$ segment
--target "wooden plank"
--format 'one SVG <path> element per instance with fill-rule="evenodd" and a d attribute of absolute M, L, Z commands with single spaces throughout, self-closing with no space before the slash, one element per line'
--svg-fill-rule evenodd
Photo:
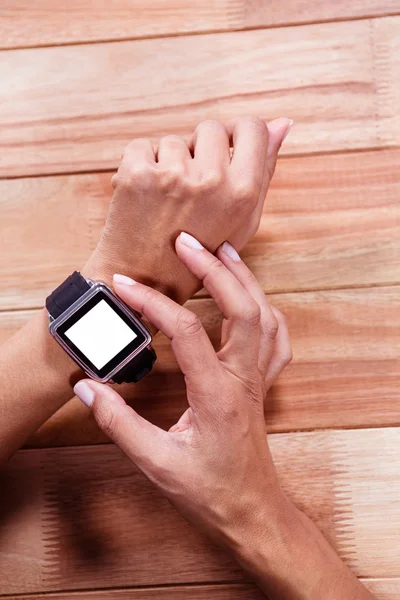
<path fill-rule="evenodd" d="M 267 292 L 280 292 L 400 283 L 400 168 L 400 149 L 281 159 L 265 206 L 259 231 L 243 252 L 243 256 Z M 4 258 L 0 276 L 0 310 L 43 306 L 44 298 L 71 272 L 84 264 L 95 245 L 104 222 L 111 193 L 110 173 L 101 174 L 28 178 L 0 181 L 0 219 L 3 225 L 0 241 L 0 255 Z"/>
<path fill-rule="evenodd" d="M 0 309 L 42 306 L 48 293 L 71 272 L 82 267 L 97 244 L 107 211 L 112 191 L 110 180 L 110 176 L 87 175 L 81 176 L 35 178 L 5 181 L 0 181 L 0 218 L 2 225 L 2 233 L 0 239 L 0 254 L 2 258 L 2 266 L 0 278 L 2 289 L 0 304 Z"/>
<path fill-rule="evenodd" d="M 237 584 L 188 585 L 165 587 L 161 587 L 134 589 L 112 589 L 112 597 L 116 600 L 211 600 L 254 600 L 265 600 L 265 596 L 255 585 L 235 583 Z M 110 590 L 107 591 L 102 591 L 55 593 L 46 594 L 46 598 L 50 600 L 110 600 Z M 43 600 L 43 595 L 39 594 L 29 595 L 7 596 L 7 600 Z M 394 596 L 382 597 L 382 600 L 395 600 Z M 380 600 L 379 596 L 376 597 Z"/>
<path fill-rule="evenodd" d="M 171 506 L 113 445 L 91 447 L 21 451 L 4 470 L 1 481 L 2 516 L 0 546 L 0 593 L 5 594 L 80 589 L 241 580 L 241 572 L 221 550 L 213 546 L 182 519 Z M 270 435 L 270 443 L 284 489 L 297 505 L 315 520 L 358 576 L 369 578 L 397 577 L 400 557 L 399 453 L 400 429 L 387 428 L 375 430 L 339 431 Z"/>
<path fill-rule="evenodd" d="M 164 600 L 207 600 L 211 599 L 216 600 L 265 600 L 265 596 L 255 585 L 243 583 L 228 584 L 199 585 L 147 588 L 143 589 L 113 589 L 112 592 L 114 600 L 156 600 L 160 598 Z M 400 592 L 400 579 L 378 579 L 368 580 L 362 579 L 363 584 L 373 593 L 376 600 L 398 600 Z M 109 600 L 110 591 L 90 591 L 86 592 L 50 593 L 45 596 L 51 600 L 71 600 L 71 598 L 78 600 Z M 7 596 L 8 600 L 43 600 L 43 594 Z"/>
<path fill-rule="evenodd" d="M 179 0 L 167 3 L 163 0 L 155 0 L 150 4 L 144 0 L 114 0 L 111 4 L 105 0 L 72 0 L 67 7 L 49 0 L 38 0 L 33 4 L 26 0 L 2 0 L 2 18 L 0 22 L 0 48 L 9 48 L 108 40 L 129 39 L 215 30 L 235 30 L 250 27 L 270 27 L 278 25 L 304 23 L 362 17 L 378 16 L 400 12 L 399 0 L 358 0 L 350 2 L 339 0 L 332 2 L 325 0 L 306 6 L 297 0 L 288 0 L 284 3 L 271 3 L 266 0 L 258 0 L 250 4 L 243 0 L 204 0 L 196 5 L 187 0 Z"/>
<path fill-rule="evenodd" d="M 341 427 L 350 428 L 398 425 L 400 420 L 399 384 L 400 360 L 400 287 L 275 295 L 270 301 L 286 313 L 293 346 L 294 359 L 269 395 L 266 411 L 267 429 L 274 432 Z M 142 415 L 167 429 L 179 418 L 186 408 L 186 398 L 183 378 L 172 354 L 169 342 L 160 334 L 155 341 L 159 360 L 152 376 L 135 386 L 126 386 L 119 389 Z M 106 442 L 88 411 L 76 397 L 50 419 L 29 442 L 36 447 Z M 212 340 L 217 344 L 220 318 L 212 300 L 193 300 L 187 305 L 200 316 Z M 0 341 L 5 339 L 31 316 L 32 311 L 0 313 Z"/>
<path fill-rule="evenodd" d="M 377 93 L 376 114 L 377 136 L 386 145 L 398 144 L 400 133 L 400 111 L 393 111 L 389 108 L 400 104 L 400 90 L 396 82 L 400 76 L 400 38 L 399 33 L 400 17 L 370 20 L 371 32 L 371 37 L 376 73 Z"/>
<path fill-rule="evenodd" d="M 379 96 L 381 121 L 377 125 L 377 106 L 380 83 L 377 79 L 385 67 L 375 65 L 373 37 L 368 20 L 296 27 L 158 39 L 134 41 L 9 51 L 0 54 L 0 79 L 2 83 L 0 175 L 4 177 L 44 173 L 86 171 L 116 167 L 125 143 L 135 136 L 157 137 L 172 132 L 186 134 L 201 120 L 207 118 L 229 119 L 243 113 L 258 114 L 267 119 L 281 115 L 293 117 L 298 125 L 284 145 L 284 153 L 306 153 L 382 146 L 399 142 L 397 132 L 387 135 L 387 126 L 398 109 L 384 93 Z M 398 55 L 391 56 L 391 47 L 387 42 L 379 61 L 397 63 Z"/>

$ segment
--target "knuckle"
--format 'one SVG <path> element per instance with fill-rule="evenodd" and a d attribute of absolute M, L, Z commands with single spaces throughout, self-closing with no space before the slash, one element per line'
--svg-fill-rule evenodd
<path fill-rule="evenodd" d="M 143 291 L 141 302 L 143 307 L 154 302 L 154 301 L 157 297 L 156 293 L 154 292 L 153 288 L 150 287 L 146 287 Z"/>
<path fill-rule="evenodd" d="M 225 268 L 221 261 L 219 261 L 216 257 L 212 257 L 208 266 L 207 271 L 203 279 L 203 284 L 207 285 L 208 280 L 211 278 L 215 280 L 220 278 L 225 270 Z"/>
<path fill-rule="evenodd" d="M 278 320 L 270 308 L 264 311 L 264 314 L 262 326 L 263 332 L 265 336 L 273 341 L 276 339 L 278 332 L 279 328 L 279 324 Z"/>
<path fill-rule="evenodd" d="M 286 367 L 293 359 L 293 354 L 292 347 L 290 346 L 288 346 L 283 355 L 283 363 Z"/>
<path fill-rule="evenodd" d="M 260 287 L 260 285 L 257 278 L 252 271 L 248 268 L 246 273 L 244 273 L 243 278 L 245 286 L 255 286 Z"/>
<path fill-rule="evenodd" d="M 119 188 L 131 191 L 133 189 L 138 190 L 151 188 L 153 180 L 153 174 L 151 169 L 147 165 L 128 163 L 130 164 L 125 164 L 123 169 L 121 168 L 119 172 L 115 175 L 114 188 L 118 187 Z"/>
<path fill-rule="evenodd" d="M 255 182 L 251 181 L 246 181 L 242 180 L 237 182 L 234 187 L 234 197 L 236 201 L 247 206 L 253 206 L 258 200 L 259 193 L 260 191 L 258 186 Z"/>
<path fill-rule="evenodd" d="M 261 309 L 258 303 L 252 299 L 248 301 L 247 305 L 243 308 L 241 313 L 241 317 L 244 321 L 250 325 L 256 326 L 260 324 L 261 318 Z"/>
<path fill-rule="evenodd" d="M 177 329 L 180 334 L 186 336 L 192 336 L 198 334 L 202 328 L 202 324 L 200 318 L 194 313 L 190 311 L 186 310 L 182 310 L 179 314 L 177 320 Z"/>
<path fill-rule="evenodd" d="M 183 184 L 185 179 L 184 174 L 184 170 L 182 166 L 176 165 L 174 167 L 170 167 L 167 169 L 160 169 L 158 172 L 158 177 L 160 186 L 164 191 L 169 191 Z"/>
<path fill-rule="evenodd" d="M 274 306 L 275 307 L 271 307 L 276 318 L 277 319 L 280 326 L 283 326 L 287 328 L 287 319 L 285 315 L 278 309 Z"/>
<path fill-rule="evenodd" d="M 279 371 L 281 372 L 286 367 L 287 367 L 292 360 L 293 359 L 293 355 L 291 346 L 289 345 L 288 347 L 284 349 L 280 352 L 278 360 L 279 360 Z"/>
<path fill-rule="evenodd" d="M 117 415 L 111 406 L 109 406 L 107 402 L 103 402 L 101 408 L 97 413 L 97 422 L 100 428 L 109 438 L 113 439 L 118 429 L 118 420 Z"/>
<path fill-rule="evenodd" d="M 213 192 L 220 187 L 223 181 L 222 171 L 216 169 L 214 170 L 209 170 L 205 173 L 203 175 L 201 179 L 200 188 L 203 193 Z"/>
<path fill-rule="evenodd" d="M 129 154 L 130 156 L 132 150 L 135 150 L 139 149 L 152 147 L 151 141 L 147 138 L 136 138 L 130 142 L 124 149 L 123 154 L 123 158 L 129 157 Z"/>
<path fill-rule="evenodd" d="M 118 183 L 118 175 L 116 172 L 111 178 L 111 184 L 113 189 L 115 189 L 117 187 Z"/>
<path fill-rule="evenodd" d="M 268 135 L 268 130 L 267 126 L 265 122 L 262 118 L 252 115 L 248 115 L 250 116 L 245 116 L 240 118 L 239 120 L 242 124 L 246 126 L 255 128 L 260 131 L 263 135 Z"/>

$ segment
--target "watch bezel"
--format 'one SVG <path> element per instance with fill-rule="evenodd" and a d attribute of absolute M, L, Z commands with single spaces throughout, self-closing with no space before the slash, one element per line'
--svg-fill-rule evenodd
<path fill-rule="evenodd" d="M 78 364 L 89 377 L 102 383 L 108 382 L 135 357 L 137 356 L 152 343 L 152 337 L 150 332 L 140 320 L 140 319 L 129 310 L 124 303 L 120 301 L 108 286 L 102 282 L 98 282 L 92 283 L 90 280 L 91 287 L 58 317 L 53 320 L 50 314 L 49 332 L 53 337 L 73 360 Z M 139 347 L 134 350 L 123 360 L 115 367 L 110 370 L 107 374 L 100 378 L 90 367 L 90 366 L 67 345 L 58 332 L 58 328 L 77 312 L 94 297 L 100 293 L 105 294 L 124 314 L 144 336 L 144 341 Z"/>

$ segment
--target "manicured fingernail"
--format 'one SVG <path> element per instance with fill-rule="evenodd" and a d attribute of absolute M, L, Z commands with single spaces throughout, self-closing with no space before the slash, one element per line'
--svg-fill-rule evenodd
<path fill-rule="evenodd" d="M 90 408 L 94 402 L 95 393 L 89 385 L 84 381 L 79 381 L 74 387 L 74 392 L 79 399 L 87 406 Z"/>
<path fill-rule="evenodd" d="M 132 279 L 131 278 L 124 275 L 118 274 L 114 274 L 113 277 L 113 281 L 118 284 L 126 285 L 130 286 L 135 285 L 136 282 Z"/>
<path fill-rule="evenodd" d="M 204 249 L 204 248 L 198 240 L 189 234 L 182 232 L 180 235 L 180 240 L 183 244 L 192 249 L 200 250 Z"/>
<path fill-rule="evenodd" d="M 233 261 L 238 262 L 241 260 L 239 255 L 238 253 L 229 242 L 224 242 L 221 249 L 227 256 L 233 260 Z"/>
<path fill-rule="evenodd" d="M 285 133 L 283 139 L 284 140 L 285 140 L 289 133 L 291 129 L 294 124 L 294 120 L 290 119 Z"/>

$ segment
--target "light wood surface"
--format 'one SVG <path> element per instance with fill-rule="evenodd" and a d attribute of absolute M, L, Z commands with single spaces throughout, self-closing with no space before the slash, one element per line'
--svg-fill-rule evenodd
<path fill-rule="evenodd" d="M 7 177 L 20 175 L 78 171 L 112 168 L 117 165 L 123 147 L 135 136 L 157 136 L 169 133 L 188 134 L 201 119 L 210 118 L 228 119 L 244 113 L 258 114 L 267 119 L 278 115 L 292 117 L 298 125 L 284 145 L 283 153 L 308 153 L 366 148 L 379 148 L 398 144 L 400 135 L 396 86 L 400 65 L 397 43 L 390 36 L 400 24 L 400 17 L 391 17 L 378 20 L 329 23 L 286 28 L 158 39 L 156 52 L 154 40 L 145 40 L 20 50 L 0 54 L 0 80 L 8 83 L 2 87 L 0 155 L 0 176 Z"/>
<path fill-rule="evenodd" d="M 1 478 L 3 519 L 0 542 L 0 579 L 2 594 L 79 589 L 241 580 L 243 575 L 222 550 L 213 546 L 179 516 L 172 507 L 113 445 L 21 451 L 6 468 Z M 270 444 L 283 486 L 292 499 L 315 520 L 358 576 L 379 578 L 397 577 L 400 558 L 400 528 L 394 524 L 400 523 L 400 481 L 397 477 L 397 461 L 400 433 L 398 428 L 283 434 L 270 435 Z M 15 577 L 18 572 L 24 573 L 24 577 Z"/>
<path fill-rule="evenodd" d="M 241 254 L 268 293 L 397 283 L 400 279 L 400 168 L 400 149 L 359 153 L 281 158 L 265 206 L 259 232 Z M 84 264 L 95 246 L 105 219 L 111 194 L 110 173 L 14 179 L 0 181 L 0 205 L 3 227 L 0 243 L 0 254 L 3 258 L 0 276 L 0 309 L 42 307 L 45 297 L 71 272 Z"/>
<path fill-rule="evenodd" d="M 116 589 L 96 592 L 91 591 L 75 593 L 49 593 L 45 596 L 50 600 L 73 600 L 77 597 L 81 600 L 109 600 L 111 592 L 114 600 L 157 600 L 161 597 L 166 600 L 261 600 L 266 597 L 252 584 L 240 583 L 231 583 L 233 584 L 187 585 L 178 586 L 120 590 Z M 400 579 L 361 579 L 364 585 L 373 593 L 376 600 L 398 600 L 400 593 Z M 43 600 L 43 594 L 8 596 L 8 600 Z"/>
<path fill-rule="evenodd" d="M 274 295 L 270 297 L 271 303 L 283 311 L 287 318 L 293 348 L 294 360 L 270 393 L 266 407 L 266 423 L 269 431 L 284 431 L 325 428 L 383 426 L 400 424 L 400 405 L 398 392 L 400 381 L 400 287 L 376 288 Z M 158 335 L 155 340 L 158 361 L 154 375 L 135 386 L 124 386 L 120 390 L 143 416 L 165 428 L 177 421 L 187 406 L 184 382 L 172 353 L 169 342 L 164 336 Z M 29 442 L 32 447 L 95 443 L 106 441 L 87 410 L 78 399 L 74 399 L 49 420 Z M 220 315 L 212 300 L 199 299 L 188 302 L 188 307 L 200 316 L 212 340 L 218 344 Z M 32 311 L 0 312 L 0 343 L 31 318 Z"/>
<path fill-rule="evenodd" d="M 37 0 L 33 3 L 28 0 L 2 0 L 2 17 L 0 23 L 0 48 L 12 48 L 89 41 L 101 41 L 118 39 L 181 34 L 191 32 L 204 32 L 215 30 L 234 30 L 251 27 L 268 27 L 285 24 L 307 23 L 337 19 L 360 18 L 400 13 L 400 0 L 353 0 L 349 2 L 342 0 L 331 1 L 326 0 L 305 4 L 299 0 L 271 3 L 266 0 L 257 0 L 249 3 L 244 0 L 204 0 L 200 3 L 195 4 L 189 0 L 176 0 L 168 2 L 164 0 L 153 0 L 150 6 L 146 0 L 115 0 L 111 3 L 106 0 L 72 0 L 66 5 L 45 0 Z"/>
<path fill-rule="evenodd" d="M 111 196 L 110 177 L 125 145 L 135 136 L 157 137 L 173 132 L 185 135 L 203 118 L 227 119 L 243 114 L 291 117 L 297 122 L 285 144 L 258 233 L 242 253 L 275 305 L 287 314 L 295 359 L 271 392 L 266 405 L 266 424 L 285 490 L 314 519 L 378 600 L 394 600 L 400 597 L 400 397 L 399 393 L 400 329 L 400 15 L 400 0 L 317 1 L 209 0 L 196 4 L 187 0 L 71 0 L 67 5 L 49 0 L 1 0 L 0 29 L 0 343 L 23 325 L 62 279 L 84 263 L 97 242 Z M 15 599 L 138 600 L 232 600 L 257 600 L 262 597 L 227 556 L 190 527 L 115 448 L 101 435 L 88 411 L 75 397 L 28 442 L 34 449 L 20 451 L 0 475 L 0 595 Z M 159 360 L 154 375 L 135 387 L 121 387 L 122 392 L 142 415 L 166 428 L 185 410 L 184 384 L 166 339 L 157 337 Z M 188 305 L 201 316 L 212 339 L 217 340 L 220 318 L 212 302 L 201 293 Z"/>

